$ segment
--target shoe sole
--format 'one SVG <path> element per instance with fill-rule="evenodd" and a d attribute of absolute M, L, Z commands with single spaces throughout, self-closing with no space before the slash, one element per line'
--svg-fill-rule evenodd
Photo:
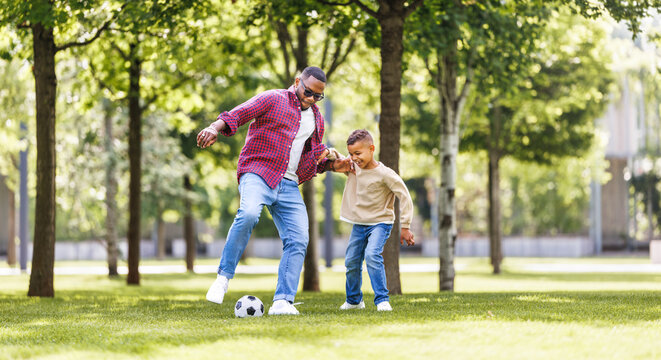
<path fill-rule="evenodd" d="M 222 304 L 223 302 L 223 300 L 219 301 L 217 301 L 207 298 L 206 300 L 213 303 L 218 304 Z"/>
<path fill-rule="evenodd" d="M 273 316 L 290 315 L 300 315 L 300 313 L 268 313 L 269 316 Z"/>

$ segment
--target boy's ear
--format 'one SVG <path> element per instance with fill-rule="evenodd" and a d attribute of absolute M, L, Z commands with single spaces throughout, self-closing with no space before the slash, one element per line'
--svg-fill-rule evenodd
<path fill-rule="evenodd" d="M 371 152 L 375 151 L 375 145 L 373 144 L 372 143 L 369 147 L 370 151 L 373 151 Z"/>

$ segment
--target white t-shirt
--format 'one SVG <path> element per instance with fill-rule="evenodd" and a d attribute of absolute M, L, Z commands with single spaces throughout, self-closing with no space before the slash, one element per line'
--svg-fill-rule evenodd
<path fill-rule="evenodd" d="M 310 107 L 307 109 L 301 111 L 301 120 L 300 127 L 295 137 L 291 146 L 290 157 L 286 174 L 283 176 L 286 178 L 298 182 L 298 177 L 296 173 L 305 142 L 314 132 L 316 126 L 314 113 Z"/>

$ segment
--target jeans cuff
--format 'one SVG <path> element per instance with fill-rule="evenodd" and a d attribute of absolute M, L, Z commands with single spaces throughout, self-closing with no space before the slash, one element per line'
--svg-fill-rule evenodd
<path fill-rule="evenodd" d="M 228 279 L 232 279 L 234 276 L 234 274 L 232 274 L 222 271 L 219 267 L 218 271 L 218 275 L 220 275 L 224 276 Z"/>
<path fill-rule="evenodd" d="M 273 299 L 274 302 L 278 300 L 285 300 L 293 303 L 295 299 L 295 295 L 276 294 Z"/>
<path fill-rule="evenodd" d="M 384 297 L 386 298 L 379 299 L 378 304 L 375 300 L 375 305 L 377 305 L 383 302 L 389 302 L 389 297 Z"/>

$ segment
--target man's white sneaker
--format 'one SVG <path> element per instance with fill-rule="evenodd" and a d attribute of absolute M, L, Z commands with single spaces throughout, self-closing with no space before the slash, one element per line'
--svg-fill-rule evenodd
<path fill-rule="evenodd" d="M 294 307 L 294 305 L 285 300 L 276 300 L 270 308 L 267 315 L 299 315 L 299 311 Z"/>
<path fill-rule="evenodd" d="M 218 304 L 222 304 L 224 297 L 225 293 L 227 292 L 229 279 L 226 276 L 218 275 L 216 279 L 209 289 L 206 295 L 206 299 L 211 302 L 217 303 Z"/>
<path fill-rule="evenodd" d="M 345 301 L 340 307 L 340 310 L 359 309 L 364 309 L 365 307 L 364 301 L 360 300 L 362 301 L 358 304 L 349 304 L 349 303 Z"/>
<path fill-rule="evenodd" d="M 388 301 L 385 301 L 378 304 L 377 305 L 377 311 L 392 311 L 392 308 Z"/>

